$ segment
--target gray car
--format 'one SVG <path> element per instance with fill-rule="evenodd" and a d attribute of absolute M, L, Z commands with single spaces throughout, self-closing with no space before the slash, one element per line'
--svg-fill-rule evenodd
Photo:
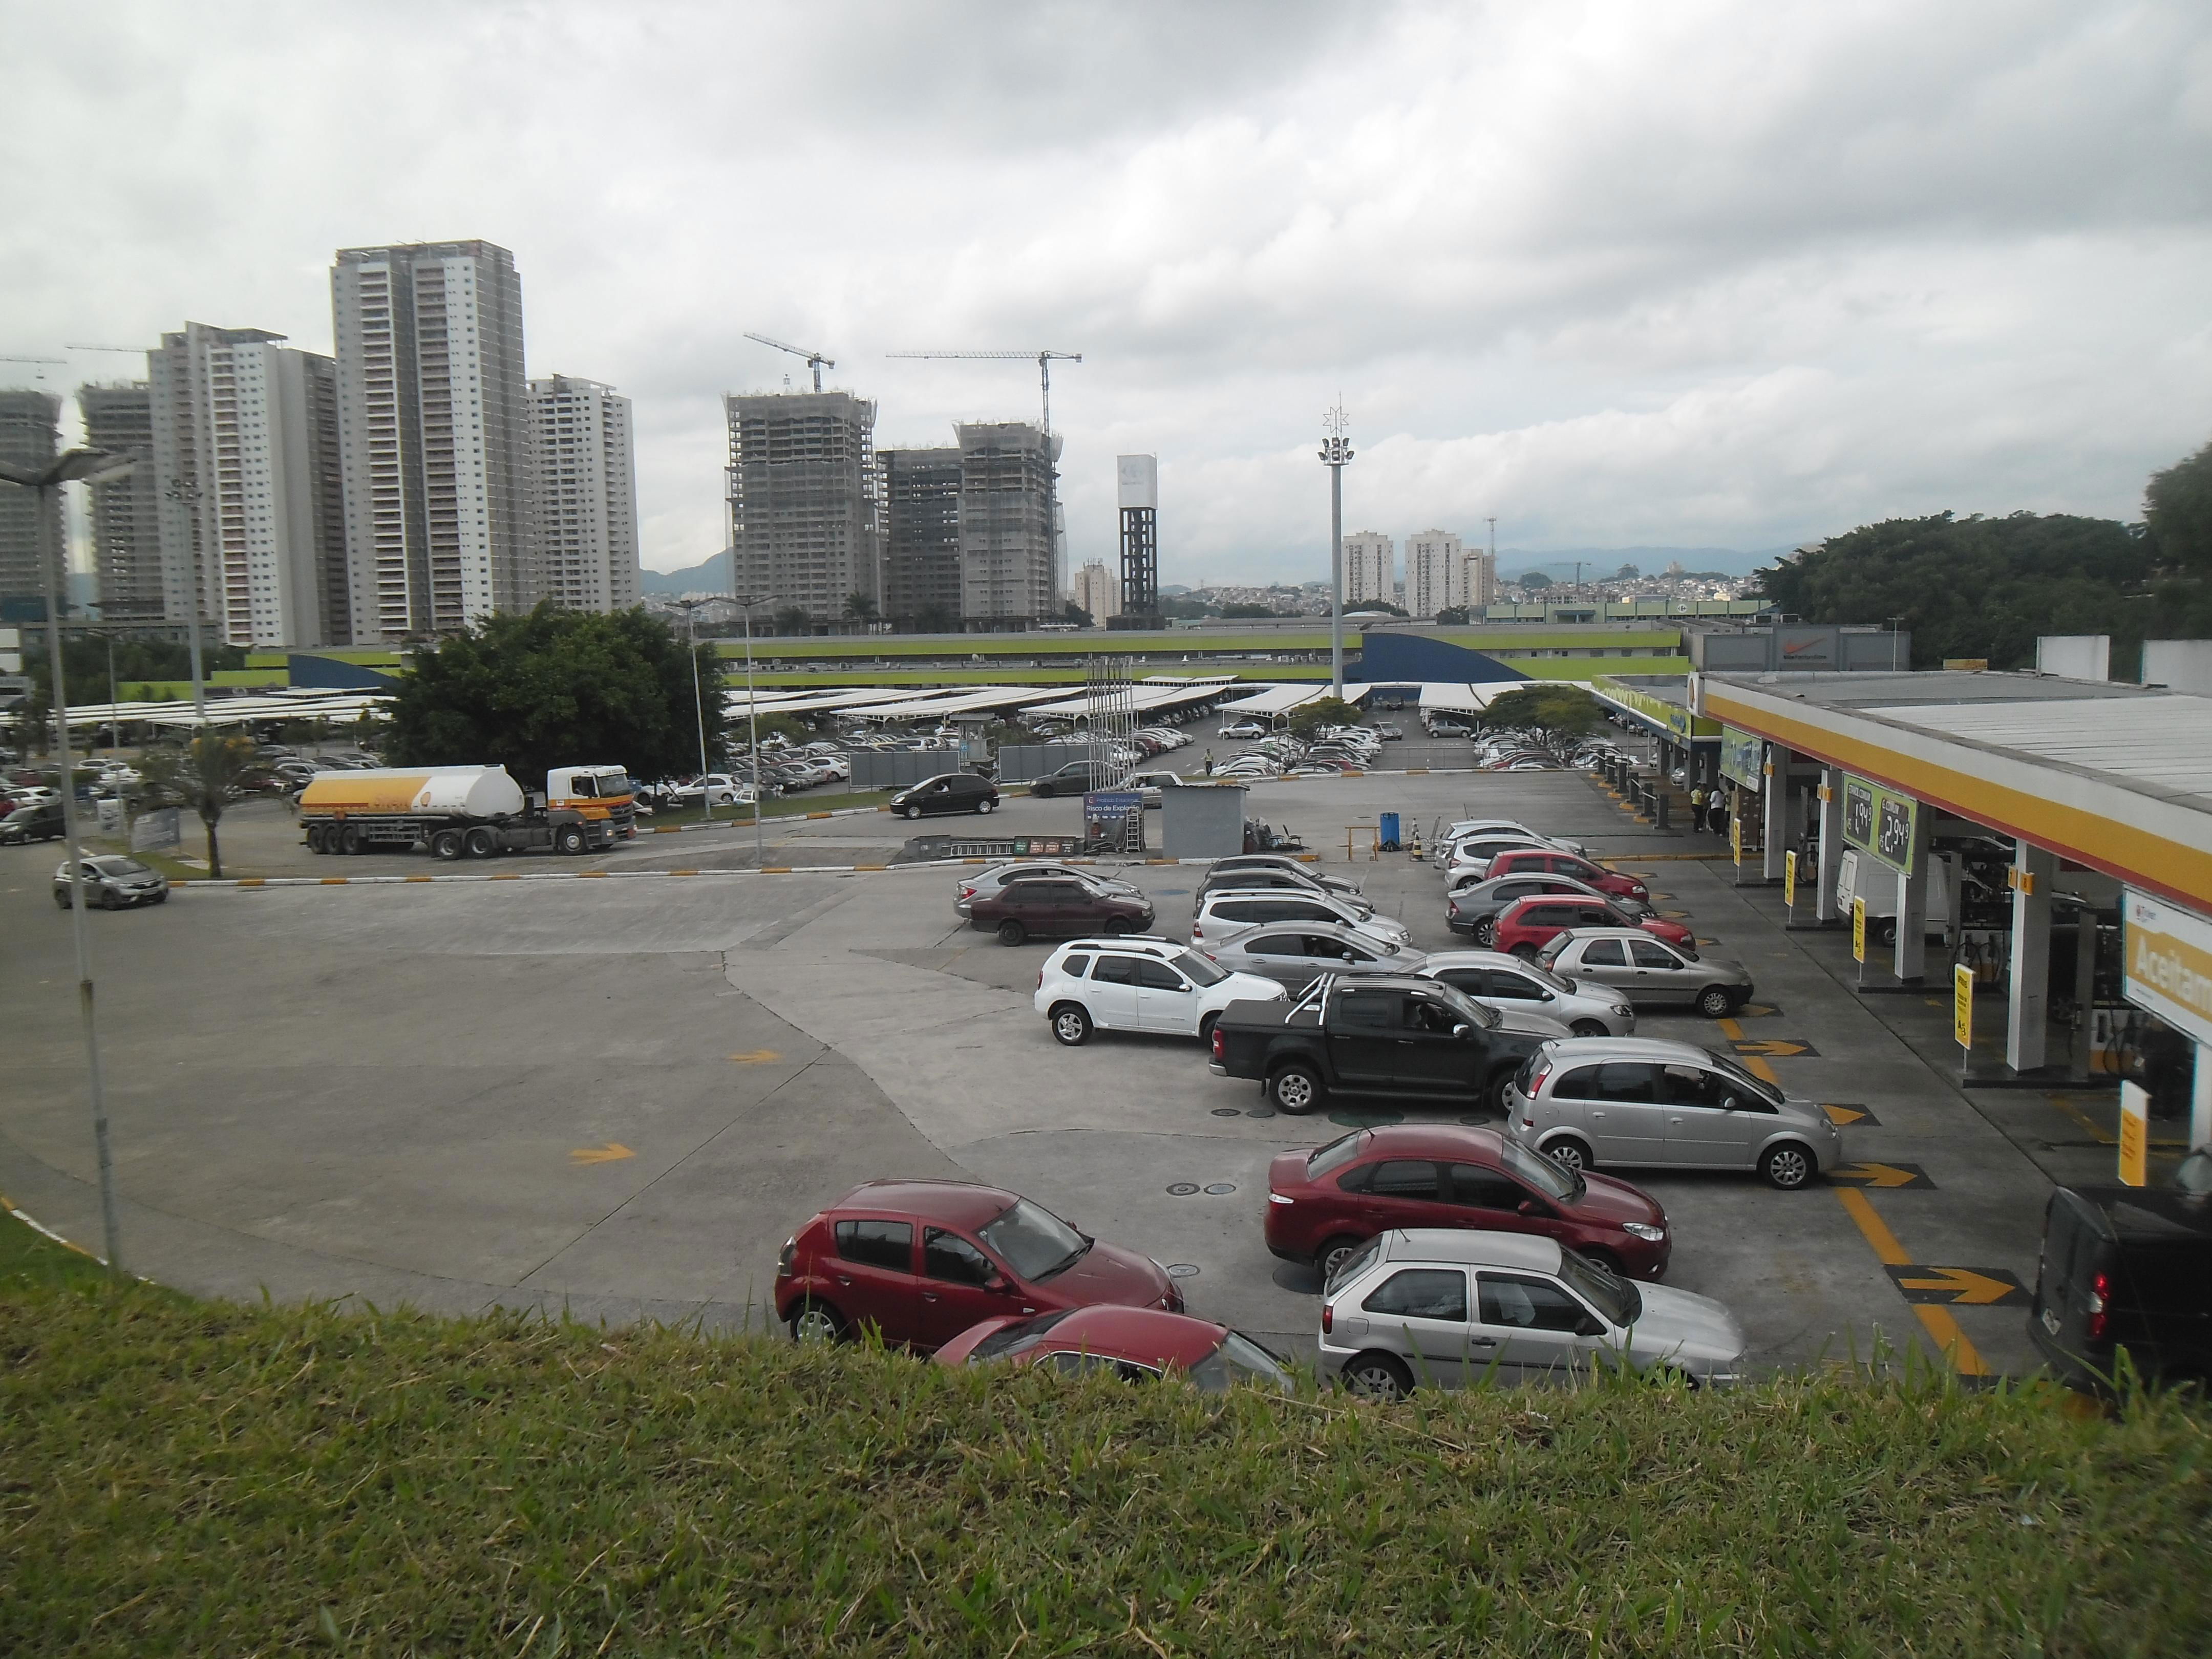
<path fill-rule="evenodd" d="M 1685 953 L 1638 928 L 1576 928 L 1555 936 L 1538 954 L 1537 963 L 1555 975 L 1584 985 L 1606 987 L 1621 993 L 1635 1007 L 1661 1010 L 1692 1010 L 1713 1018 L 1728 1018 L 1751 999 L 1754 987 L 1750 973 L 1741 963 L 1723 958 L 1704 958 Z"/>
<path fill-rule="evenodd" d="M 1626 997 L 1608 988 L 1565 980 L 1540 966 L 1504 953 L 1483 951 L 1449 951 L 1430 953 L 1421 972 L 1503 1012 L 1524 1011 L 1557 1022 L 1575 1036 L 1627 1036 L 1635 1033 L 1636 1017 Z"/>
<path fill-rule="evenodd" d="M 1620 1279 L 1547 1237 L 1469 1229 L 1404 1229 L 1378 1234 L 1344 1262 L 1325 1288 L 1319 1336 L 1319 1366 L 1352 1394 L 1400 1399 L 1416 1387 L 1561 1381 L 1606 1364 L 1682 1378 L 1694 1384 L 1724 1386 L 1744 1379 L 1747 1346 L 1741 1327 L 1724 1305 L 1711 1298 L 1669 1287 Z"/>
<path fill-rule="evenodd" d="M 165 903 L 170 890 L 166 877 L 132 859 L 119 855 L 91 855 L 81 860 L 87 904 L 112 910 L 139 905 Z M 71 887 L 70 864 L 66 860 L 56 868 L 52 893 L 58 905 L 65 909 L 70 907 Z"/>
<path fill-rule="evenodd" d="M 1323 973 L 1364 977 L 1419 973 L 1426 958 L 1418 951 L 1397 945 L 1340 923 L 1300 921 L 1252 927 L 1224 942 L 1205 942 L 1197 946 L 1226 970 L 1261 975 L 1297 989 Z"/>
<path fill-rule="evenodd" d="M 1843 1160 L 1842 1133 L 1819 1103 L 1788 1097 L 1776 1086 L 1755 1077 L 1735 1058 L 1679 1041 L 1646 1038 L 1589 1038 L 1551 1044 L 1530 1058 L 1506 1092 L 1507 1131 L 1516 1141 L 1571 1169 L 1635 1167 L 1755 1170 L 1777 1188 L 1795 1191 Z"/>
<path fill-rule="evenodd" d="M 1302 870 L 1241 866 L 1225 870 L 1218 867 L 1207 874 L 1198 890 L 1200 898 L 1211 892 L 1225 890 L 1250 891 L 1279 890 L 1310 894 L 1335 902 L 1364 921 L 1374 916 L 1376 907 L 1356 890 L 1346 891 L 1323 884 Z"/>
<path fill-rule="evenodd" d="M 1235 870 L 1281 870 L 1301 875 L 1327 891 L 1342 896 L 1360 896 L 1362 890 L 1355 882 L 1327 872 L 1310 860 L 1303 860 L 1291 854 L 1262 853 L 1231 855 L 1213 861 L 1208 878 Z"/>
<path fill-rule="evenodd" d="M 965 917 L 975 898 L 993 896 L 1008 882 L 1033 879 L 1072 879 L 1099 890 L 1136 899 L 1143 896 L 1140 888 L 1097 868 L 1046 861 L 1001 863 L 963 877 L 956 881 L 955 910 Z"/>
<path fill-rule="evenodd" d="M 1364 902 L 1305 890 L 1287 889 L 1258 890 L 1235 887 L 1202 890 L 1194 901 L 1193 941 L 1203 945 L 1224 940 L 1252 927 L 1278 922 L 1343 924 L 1372 938 L 1404 947 L 1411 933 L 1401 922 L 1370 911 Z"/>

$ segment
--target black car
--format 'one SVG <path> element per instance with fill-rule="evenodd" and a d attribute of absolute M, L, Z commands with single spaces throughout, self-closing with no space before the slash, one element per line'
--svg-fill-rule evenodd
<path fill-rule="evenodd" d="M 1000 802 L 1000 793 L 993 782 L 973 773 L 951 773 L 928 778 L 892 796 L 890 805 L 893 813 L 912 819 L 928 815 L 959 812 L 990 813 Z"/>
<path fill-rule="evenodd" d="M 1035 797 L 1048 798 L 1058 795 L 1082 793 L 1104 787 L 1109 769 L 1103 763 L 1085 759 L 1070 762 L 1031 782 L 1030 792 Z"/>
<path fill-rule="evenodd" d="M 34 805 L 19 805 L 0 820 L 0 844 L 21 844 L 34 841 L 60 839 L 65 833 L 64 810 L 59 799 Z"/>
<path fill-rule="evenodd" d="M 2048 1200 L 2045 1234 L 2027 1328 L 2031 1340 L 2069 1385 L 2104 1394 L 2116 1391 L 2123 1352 L 2134 1375 L 2147 1381 L 2174 1382 L 2212 1379 L 2212 1200 L 2202 1191 L 2118 1187 L 2058 1188 Z"/>

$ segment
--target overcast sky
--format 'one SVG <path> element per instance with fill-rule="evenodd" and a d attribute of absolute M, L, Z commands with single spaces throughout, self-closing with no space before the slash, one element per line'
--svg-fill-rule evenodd
<path fill-rule="evenodd" d="M 645 563 L 679 568 L 722 546 L 720 392 L 800 382 L 805 366 L 744 339 L 748 329 L 830 351 L 833 383 L 879 401 L 878 442 L 940 443 L 954 419 L 1034 417 L 1033 366 L 885 361 L 901 348 L 1045 348 L 1084 353 L 1053 381 L 1073 557 L 1111 554 L 1115 454 L 1160 456 L 1164 579 L 1300 580 L 1327 574 L 1327 482 L 1314 453 L 1324 409 L 1341 393 L 1358 457 L 1346 473 L 1347 526 L 1405 534 L 1434 525 L 1516 547 L 1789 544 L 1891 514 L 2058 510 L 2136 518 L 2144 477 L 2212 437 L 2212 5 L 2074 0 L 1438 5 L 1168 3 L 781 4 L 52 4 L 0 0 L 0 156 L 10 188 L 0 233 L 0 353 L 71 356 L 47 384 L 143 374 L 130 357 L 58 351 L 63 342 L 142 346 L 185 320 L 286 330 L 296 345 L 330 349 L 330 254 L 337 246 L 480 236 L 513 248 L 524 279 L 529 368 L 607 380 L 635 399 Z"/>

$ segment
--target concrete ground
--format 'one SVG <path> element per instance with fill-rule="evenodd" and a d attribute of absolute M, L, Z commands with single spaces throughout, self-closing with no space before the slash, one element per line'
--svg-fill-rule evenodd
<path fill-rule="evenodd" d="M 1269 1115 L 1255 1085 L 1212 1077 L 1195 1043 L 1110 1036 L 1062 1050 L 1030 1006 L 1044 945 L 1008 949 L 958 924 L 947 867 L 852 874 L 754 874 L 750 830 L 650 837 L 590 865 L 732 871 L 696 879 L 181 890 L 162 908 L 90 915 L 125 1261 L 135 1271 L 204 1295 L 343 1297 L 459 1310 L 496 1304 L 741 1325 L 767 1294 L 781 1241 L 818 1206 L 876 1175 L 965 1176 L 1021 1189 L 1083 1227 L 1175 1266 L 1195 1309 L 1293 1347 L 1311 1346 L 1316 1280 L 1267 1255 L 1260 1235 L 1267 1159 L 1341 1132 L 1334 1124 Z M 2030 1370 L 2021 1301 L 1945 1305 L 2033 1279 L 2047 1176 L 2033 1133 L 2011 1133 L 2011 1117 L 2057 1106 L 1964 1092 L 1917 1029 L 1922 998 L 1860 998 L 1838 970 L 1836 935 L 1787 933 L 1771 890 L 1737 887 L 1708 839 L 1654 832 L 1580 775 L 1428 773 L 1266 785 L 1250 811 L 1297 832 L 1346 872 L 1430 949 L 1450 945 L 1434 866 L 1366 852 L 1376 813 L 1395 810 L 1425 831 L 1437 817 L 1497 813 L 1585 842 L 1692 918 L 1709 952 L 1742 958 L 1758 976 L 1758 1001 L 1739 1023 L 1647 1016 L 1641 1029 L 1747 1050 L 1790 1090 L 1845 1113 L 1856 1176 L 1785 1195 L 1743 1177 L 1638 1174 L 1678 1231 L 1670 1282 L 1729 1302 L 1766 1363 L 1805 1365 L 1865 1353 L 1876 1335 L 1958 1352 L 1969 1370 Z M 0 849 L 0 1193 L 51 1227 L 95 1247 L 100 1237 L 68 921 L 47 894 L 55 848 Z M 769 825 L 769 864 L 882 864 L 904 844 L 908 826 L 865 816 Z M 1139 866 L 1165 933 L 1187 926 L 1197 868 Z M 1075 803 L 1009 799 L 992 833 L 1048 834 L 1074 828 Z M 282 858 L 289 828 L 255 806 L 231 830 L 240 857 Z M 1392 744 L 1407 765 L 1465 764 L 1463 744 Z M 343 860 L 349 875 L 399 861 Z"/>

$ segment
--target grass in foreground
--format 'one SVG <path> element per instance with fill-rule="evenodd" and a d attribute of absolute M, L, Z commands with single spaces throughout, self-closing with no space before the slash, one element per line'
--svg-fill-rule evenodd
<path fill-rule="evenodd" d="M 0 1653 L 179 1652 L 1122 1654 L 2201 1654 L 2212 1626 L 2205 1425 L 2172 1402 L 2141 1402 L 2116 1421 L 2069 1414 L 2053 1395 L 1808 1380 L 1709 1398 L 1611 1384 L 1573 1393 L 1473 1393 L 1389 1410 L 1030 1376 L 956 1374 L 881 1352 L 538 1324 L 185 1305 L 159 1293 L 0 1276 Z"/>

